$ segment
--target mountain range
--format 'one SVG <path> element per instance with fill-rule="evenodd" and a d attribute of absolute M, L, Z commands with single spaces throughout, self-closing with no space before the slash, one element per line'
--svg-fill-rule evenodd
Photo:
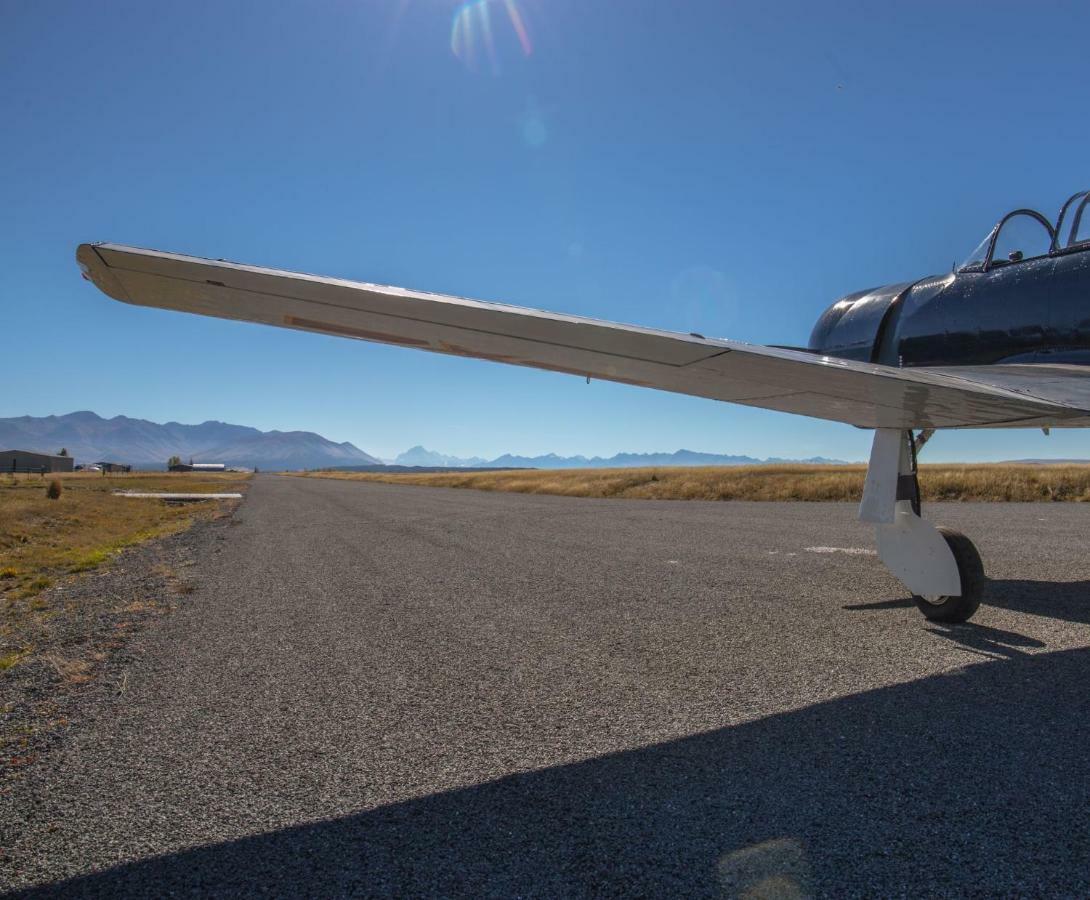
<path fill-rule="evenodd" d="M 776 458 L 761 459 L 748 456 L 710 453 L 681 449 L 671 453 L 619 453 L 610 457 L 560 456 L 554 453 L 532 457 L 507 454 L 488 460 L 478 457 L 461 458 L 428 450 L 421 446 L 416 446 L 394 458 L 393 463 L 400 466 L 442 467 L 455 468 L 544 468 L 548 469 L 695 466 L 749 465 L 767 463 L 790 463 L 837 464 L 843 461 L 820 457 L 792 460 Z"/>
<path fill-rule="evenodd" d="M 255 428 L 214 421 L 193 425 L 170 422 L 164 424 L 121 416 L 107 419 L 87 410 L 58 416 L 34 417 L 28 416 L 0 419 L 0 449 L 16 449 L 56 454 L 63 446 L 78 464 L 106 461 L 124 462 L 138 468 L 163 468 L 171 456 L 178 455 L 183 461 L 220 462 L 232 466 L 280 470 L 352 465 L 373 465 L 382 462 L 348 442 L 335 443 L 311 431 L 261 431 Z"/>
<path fill-rule="evenodd" d="M 305 431 L 261 431 L 256 428 L 214 421 L 191 425 L 174 422 L 160 423 L 120 416 L 107 419 L 87 410 L 56 416 L 35 417 L 29 416 L 0 419 L 0 449 L 15 449 L 56 454 L 62 447 L 81 464 L 105 461 L 126 463 L 138 468 L 163 468 L 170 457 L 178 455 L 183 461 L 221 462 L 231 466 L 280 470 L 382 466 L 384 462 L 348 442 L 336 443 L 318 434 Z M 835 463 L 840 461 L 817 456 L 802 460 L 760 459 L 748 456 L 700 452 L 683 449 L 670 453 L 619 453 L 609 457 L 561 456 L 554 453 L 532 456 L 505 454 L 489 460 L 482 457 L 458 457 L 415 446 L 391 460 L 397 466 L 439 468 L 542 468 L 549 469 L 734 465 L 784 462 Z"/>

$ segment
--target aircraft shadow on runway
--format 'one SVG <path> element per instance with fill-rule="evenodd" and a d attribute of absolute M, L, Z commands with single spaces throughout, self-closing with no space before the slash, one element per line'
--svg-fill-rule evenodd
<path fill-rule="evenodd" d="M 152 858 L 27 892 L 22 896 L 274 895 L 467 896 L 737 895 L 747 890 L 834 894 L 846 891 L 873 895 L 979 893 L 1090 894 L 1090 761 L 1084 731 L 1090 708 L 1090 650 L 1081 649 L 980 661 L 951 673 L 864 693 L 658 745 L 505 778 L 347 816 Z"/>
<path fill-rule="evenodd" d="M 989 606 L 1082 624 L 1090 624 L 1090 579 L 1071 582 L 1051 582 L 1043 581 L 990 579 L 981 605 Z M 914 607 L 914 602 L 909 596 L 873 602 L 845 605 L 843 609 L 853 611 L 877 610 Z"/>
<path fill-rule="evenodd" d="M 992 580 L 982 601 L 983 605 L 1081 624 L 1090 624 L 1090 581 L 1052 582 L 1025 580 Z M 931 633 L 951 641 L 972 652 L 991 657 L 1011 657 L 1026 654 L 1029 650 L 1045 648 L 1046 644 L 1038 639 L 1010 630 L 995 628 L 971 621 L 960 625 L 931 624 L 927 630 Z M 914 600 L 906 597 L 866 603 L 844 605 L 843 609 L 851 611 L 879 610 L 915 607 Z"/>

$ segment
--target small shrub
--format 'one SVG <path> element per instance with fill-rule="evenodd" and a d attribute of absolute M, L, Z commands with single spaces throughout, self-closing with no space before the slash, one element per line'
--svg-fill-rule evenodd
<path fill-rule="evenodd" d="M 62 485 L 60 479 L 52 479 L 47 487 L 46 496 L 50 499 L 55 500 L 60 498 L 62 493 Z"/>
<path fill-rule="evenodd" d="M 52 585 L 52 579 L 46 576 L 39 576 L 23 586 L 15 592 L 14 599 L 24 599 L 31 598 Z"/>

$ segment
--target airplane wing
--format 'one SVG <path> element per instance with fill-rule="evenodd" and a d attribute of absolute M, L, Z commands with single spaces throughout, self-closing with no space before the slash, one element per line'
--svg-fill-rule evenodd
<path fill-rule="evenodd" d="M 988 368 L 899 368 L 844 360 L 805 352 L 669 332 L 450 296 L 203 259 L 112 244 L 82 244 L 76 254 L 85 276 L 111 297 L 128 303 L 279 326 L 614 381 L 847 423 L 866 428 L 919 428 L 1090 425 L 1090 380 L 1083 374 L 1052 373 L 1051 380 L 1024 373 L 1004 380 L 991 380 Z M 1078 368 L 1024 366 L 1028 369 Z"/>

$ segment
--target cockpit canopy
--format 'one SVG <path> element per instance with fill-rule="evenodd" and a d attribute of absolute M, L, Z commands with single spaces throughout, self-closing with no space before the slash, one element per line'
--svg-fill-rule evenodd
<path fill-rule="evenodd" d="M 1054 227 L 1041 213 L 1031 209 L 1017 209 L 1004 216 L 972 253 L 958 266 L 957 272 L 983 272 L 1031 259 L 1066 253 L 1090 248 L 1090 214 L 1086 211 L 1090 202 L 1090 191 L 1081 191 L 1071 196 L 1062 207 Z"/>

